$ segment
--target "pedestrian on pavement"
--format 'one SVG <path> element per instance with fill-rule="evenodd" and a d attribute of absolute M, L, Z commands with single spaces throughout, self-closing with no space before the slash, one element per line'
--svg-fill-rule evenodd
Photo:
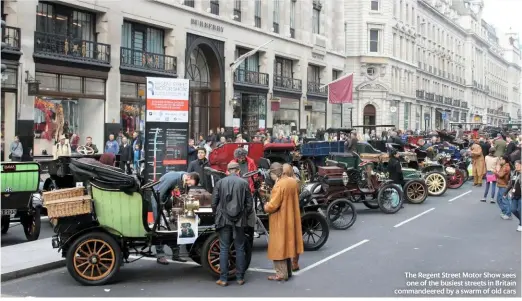
<path fill-rule="evenodd" d="M 506 190 L 506 197 L 510 199 L 511 203 L 511 210 L 513 214 L 519 219 L 519 224 L 517 230 L 518 232 L 522 232 L 521 209 L 521 161 L 516 159 L 515 164 L 515 171 L 511 179 L 510 184 Z"/>
<path fill-rule="evenodd" d="M 493 145 L 486 140 L 485 138 L 481 137 L 479 140 L 479 145 L 481 146 L 483 154 L 484 157 L 488 155 L 490 150 Z"/>
<path fill-rule="evenodd" d="M 181 193 L 185 193 L 187 188 L 198 185 L 199 181 L 199 175 L 196 173 L 191 173 L 171 171 L 163 175 L 159 180 L 159 184 L 155 185 L 154 189 L 159 195 L 159 201 L 169 207 L 173 204 L 169 201 L 169 197 L 172 195 L 172 191 L 178 190 Z M 157 260 L 157 264 L 167 265 L 169 264 L 164 251 L 164 245 L 155 245 Z M 180 248 L 178 244 L 169 246 L 172 250 L 172 260 L 180 262 L 186 262 L 186 260 L 180 257 Z M 153 216 L 155 221 L 160 213 L 156 200 L 152 198 L 151 202 L 153 212 Z"/>
<path fill-rule="evenodd" d="M 511 135 L 506 137 L 507 145 L 506 152 L 504 153 L 508 156 L 510 156 L 516 149 L 516 143 L 513 135 Z"/>
<path fill-rule="evenodd" d="M 283 163 L 283 176 L 290 177 L 288 178 L 293 178 L 298 183 L 299 193 L 301 192 L 301 182 L 299 176 L 299 169 L 295 168 L 286 162 L 284 165 Z M 294 272 L 300 270 L 299 263 L 299 259 L 300 255 L 298 253 L 297 256 L 293 257 L 292 260 L 292 271 Z M 294 215 L 295 219 L 295 225 L 299 224 L 299 228 L 301 228 L 301 218 L 300 214 L 298 215 Z"/>
<path fill-rule="evenodd" d="M 229 175 L 217 182 L 212 199 L 212 209 L 215 216 L 215 221 L 216 229 L 219 233 L 220 247 L 220 276 L 216 284 L 224 287 L 228 285 L 228 277 L 229 269 L 228 259 L 230 246 L 233 240 L 236 252 L 236 280 L 239 285 L 243 285 L 245 282 L 244 278 L 246 270 L 246 235 L 247 227 L 253 228 L 255 223 L 255 214 L 253 208 L 253 201 L 248 182 L 240 176 L 240 165 L 236 162 L 230 162 L 227 167 Z"/>
<path fill-rule="evenodd" d="M 188 167 L 187 172 L 197 172 L 200 178 L 200 185 L 208 191 L 212 192 L 212 186 L 211 182 L 210 175 L 206 175 L 204 168 L 210 166 L 208 159 L 206 158 L 207 152 L 205 148 L 197 148 L 197 159 L 189 163 Z"/>
<path fill-rule="evenodd" d="M 499 165 L 497 165 L 495 173 L 497 180 L 497 185 L 498 189 L 497 196 L 497 202 L 501 211 L 501 219 L 511 219 L 511 204 L 509 203 L 509 199 L 504 197 L 508 185 L 510 180 L 510 167 L 508 161 L 507 155 L 499 158 Z"/>
<path fill-rule="evenodd" d="M 291 260 L 304 252 L 304 248 L 300 218 L 299 200 L 298 193 L 299 189 L 296 180 L 287 176 L 283 176 L 283 166 L 279 163 L 273 163 L 270 168 L 270 177 L 276 182 L 271 192 L 270 201 L 264 205 L 264 211 L 269 214 L 269 225 L 270 233 L 268 247 L 267 257 L 274 262 L 276 274 L 268 277 L 268 280 L 277 281 L 286 281 L 289 277 L 289 269 L 291 269 Z"/>
<path fill-rule="evenodd" d="M 499 163 L 499 158 L 494 156 L 495 150 L 494 146 L 489 150 L 489 154 L 485 157 L 486 173 L 486 185 L 482 202 L 486 202 L 488 193 L 491 185 L 491 198 L 490 202 L 495 204 L 495 199 L 496 179 L 495 172 L 496 168 Z"/>
<path fill-rule="evenodd" d="M 194 144 L 194 139 L 189 139 L 188 144 L 188 157 L 187 155 L 188 162 L 192 162 L 192 161 L 197 159 L 197 148 Z"/>
<path fill-rule="evenodd" d="M 106 142 L 104 152 L 107 152 L 112 153 L 116 156 L 119 152 L 119 145 L 117 141 L 115 141 L 114 133 L 109 135 L 109 140 Z"/>
<path fill-rule="evenodd" d="M 482 180 L 485 173 L 485 161 L 482 150 L 481 146 L 477 143 L 475 143 L 471 146 L 472 170 L 472 174 L 474 178 L 474 182 L 473 186 L 477 186 L 481 187 L 482 185 Z"/>
<path fill-rule="evenodd" d="M 132 174 L 131 168 L 131 164 L 133 161 L 133 152 L 134 152 L 126 137 L 122 137 L 122 144 L 120 148 L 120 167 L 123 172 L 128 174 Z"/>
<path fill-rule="evenodd" d="M 135 149 L 135 147 L 137 144 L 142 145 L 142 142 L 139 136 L 139 132 L 138 131 L 134 131 L 133 133 L 132 144 L 132 149 Z"/>
<path fill-rule="evenodd" d="M 494 143 L 495 151 L 495 156 L 500 157 L 504 156 L 505 153 L 507 148 L 507 144 L 500 133 L 496 135 L 498 136 L 497 137 Z"/>
<path fill-rule="evenodd" d="M 139 161 L 141 160 L 141 145 L 138 143 L 137 142 L 134 146 L 133 163 L 134 170 L 136 174 L 138 174 L 140 170 L 140 165 Z"/>
<path fill-rule="evenodd" d="M 10 150 L 9 159 L 10 157 L 11 161 L 17 162 L 15 161 L 21 161 L 21 159 L 23 155 L 23 147 L 21 142 L 20 141 L 18 136 L 15 136 L 13 141 L 10 146 Z"/>

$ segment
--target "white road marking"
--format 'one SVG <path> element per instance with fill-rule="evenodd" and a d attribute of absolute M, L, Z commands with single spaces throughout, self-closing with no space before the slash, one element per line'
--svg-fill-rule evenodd
<path fill-rule="evenodd" d="M 431 208 L 421 213 L 406 220 L 400 223 L 395 225 L 394 228 L 397 228 L 407 223 L 420 217 L 421 216 L 426 214 L 435 209 L 436 208 Z"/>
<path fill-rule="evenodd" d="M 466 195 L 472 192 L 472 190 L 470 190 L 468 191 L 449 200 L 447 201 L 450 202 L 450 203 L 459 198 L 461 198 L 461 197 Z"/>
<path fill-rule="evenodd" d="M 197 263 L 192 261 L 182 262 L 174 261 L 170 259 L 166 259 L 169 261 L 167 262 L 178 264 L 196 266 L 201 266 Z M 266 269 L 258 268 L 249 268 L 248 271 L 266 273 L 275 273 L 275 270 Z M 148 257 L 144 257 L 140 259 L 143 260 L 154 261 L 158 260 L 156 258 Z M 132 255 L 130 255 L 129 258 L 135 259 L 140 258 L 140 256 Z"/>
<path fill-rule="evenodd" d="M 334 258 L 360 246 L 370 241 L 371 240 L 365 239 L 349 247 L 342 250 L 323 259 L 298 271 L 293 273 L 293 275 L 300 275 L 307 271 L 316 267 Z"/>

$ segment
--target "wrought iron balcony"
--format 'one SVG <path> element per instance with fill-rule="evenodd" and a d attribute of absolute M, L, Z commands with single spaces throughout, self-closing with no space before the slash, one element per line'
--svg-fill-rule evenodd
<path fill-rule="evenodd" d="M 494 110 L 490 108 L 487 108 L 487 113 L 489 114 L 493 114 L 493 112 Z"/>
<path fill-rule="evenodd" d="M 42 56 L 57 59 L 95 64 L 110 65 L 110 45 L 87 40 L 77 39 L 70 36 L 53 34 L 54 33 L 40 32 L 35 32 L 35 47 L 34 52 L 35 56 Z"/>
<path fill-rule="evenodd" d="M 441 95 L 435 95 L 435 102 L 443 103 L 443 96 Z"/>
<path fill-rule="evenodd" d="M 20 28 L 13 27 L 9 26 L 3 26 L 2 29 L 2 42 L 5 46 L 2 50 L 2 52 L 20 52 L 21 48 L 21 33 Z"/>
<path fill-rule="evenodd" d="M 453 106 L 456 107 L 460 107 L 460 100 L 456 99 L 454 99 L 453 102 Z"/>
<path fill-rule="evenodd" d="M 453 101 L 452 98 L 449 97 L 445 97 L 444 102 L 444 104 L 448 105 L 452 105 Z"/>
<path fill-rule="evenodd" d="M 234 74 L 234 82 L 240 84 L 259 86 L 268 87 L 269 83 L 269 74 L 255 71 L 251 71 L 243 69 L 237 69 Z"/>
<path fill-rule="evenodd" d="M 468 102 L 464 101 L 462 102 L 461 103 L 461 107 L 464 108 L 468 108 Z"/>
<path fill-rule="evenodd" d="M 287 90 L 295 92 L 301 92 L 302 88 L 302 81 L 299 79 L 295 79 L 288 77 L 274 75 L 274 88 L 279 89 Z"/>
<path fill-rule="evenodd" d="M 422 99 L 424 99 L 424 90 L 416 90 L 416 97 Z"/>
<path fill-rule="evenodd" d="M 328 92 L 327 86 L 321 88 L 324 84 L 319 83 L 317 82 L 313 82 L 313 81 L 307 83 L 307 93 L 310 94 L 315 94 L 327 96 Z"/>
<path fill-rule="evenodd" d="M 436 100 L 435 99 L 435 94 L 431 93 L 426 93 L 425 95 L 425 99 L 432 101 Z"/>
<path fill-rule="evenodd" d="M 173 56 L 170 56 L 162 54 L 148 52 L 131 48 L 121 47 L 120 50 L 120 66 L 124 68 L 133 69 L 137 69 L 143 71 L 156 71 L 164 73 L 173 74 L 177 74 L 177 58 Z"/>

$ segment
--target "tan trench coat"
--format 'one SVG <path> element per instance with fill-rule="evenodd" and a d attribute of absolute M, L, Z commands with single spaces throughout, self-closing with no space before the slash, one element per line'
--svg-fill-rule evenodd
<path fill-rule="evenodd" d="M 483 154 L 482 149 L 479 144 L 475 143 L 476 144 L 473 144 L 471 148 L 471 152 L 473 171 L 473 176 L 477 176 L 481 179 L 486 174 L 485 161 Z"/>
<path fill-rule="evenodd" d="M 269 228 L 268 259 L 276 261 L 293 258 L 304 252 L 304 245 L 302 237 L 302 232 L 298 194 L 299 188 L 295 179 L 289 177 L 283 176 L 275 185 L 272 190 L 270 200 L 265 207 L 266 212 L 269 213 Z"/>

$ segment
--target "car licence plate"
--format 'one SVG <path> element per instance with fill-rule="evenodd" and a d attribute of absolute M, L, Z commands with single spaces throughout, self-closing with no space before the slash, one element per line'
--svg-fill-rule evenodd
<path fill-rule="evenodd" d="M 18 212 L 17 211 L 16 209 L 3 209 L 2 208 L 1 213 L 2 216 L 7 215 L 14 215 Z"/>

